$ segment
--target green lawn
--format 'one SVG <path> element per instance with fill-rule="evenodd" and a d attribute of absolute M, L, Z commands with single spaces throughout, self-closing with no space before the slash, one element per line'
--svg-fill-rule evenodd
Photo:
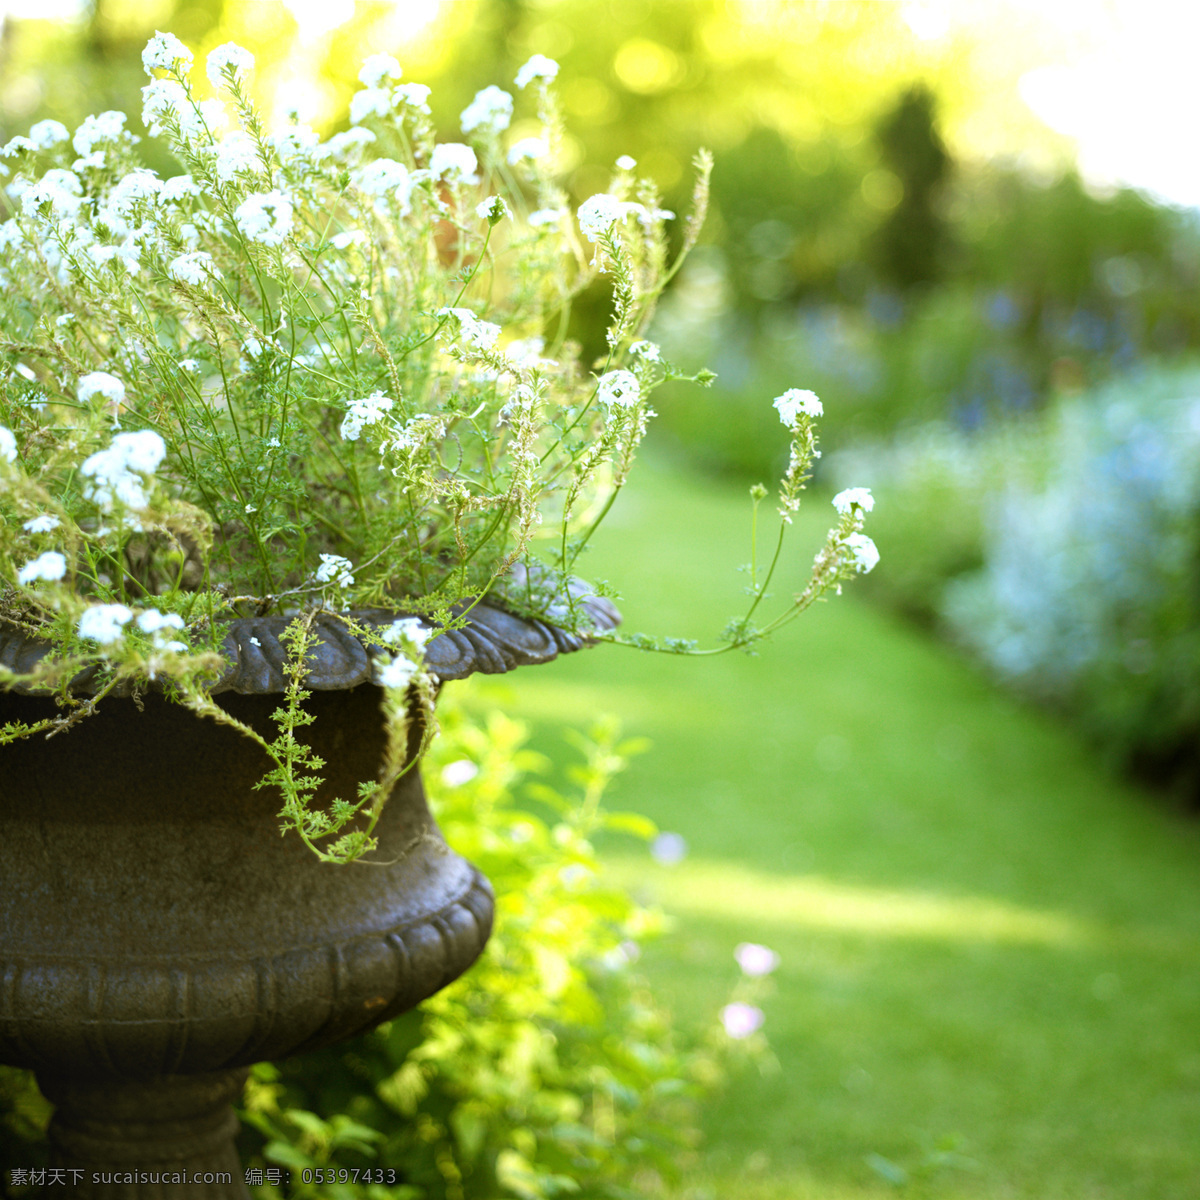
<path fill-rule="evenodd" d="M 613 843 L 615 870 L 678 918 L 644 965 L 685 1024 L 714 1020 L 735 976 L 732 949 L 740 940 L 765 942 L 783 956 L 765 1023 L 779 1070 L 743 1072 L 707 1113 L 708 1146 L 685 1194 L 722 1200 L 858 1200 L 883 1195 L 1044 1200 L 1193 1200 L 1200 1195 L 1200 828 L 1141 791 L 1107 777 L 1072 733 L 1004 697 L 952 653 L 859 601 L 850 590 L 782 631 L 758 658 L 735 654 L 695 662 L 606 646 L 505 680 L 509 711 L 533 722 L 537 747 L 563 758 L 560 727 L 611 712 L 655 744 L 617 784 L 609 806 L 634 808 L 687 837 L 691 854 L 676 867 L 659 866 L 639 847 Z M 733 569 L 748 556 L 749 501 L 734 491 L 647 462 L 586 561 L 586 573 L 620 582 L 627 628 L 705 639 L 737 611 L 745 578 Z M 814 494 L 793 533 L 794 570 L 776 591 L 784 597 L 803 573 L 834 510 Z M 908 1184 L 889 1184 L 866 1163 L 875 1154 L 910 1172 Z M 952 1141 L 969 1162 L 935 1168 L 929 1151 Z"/>

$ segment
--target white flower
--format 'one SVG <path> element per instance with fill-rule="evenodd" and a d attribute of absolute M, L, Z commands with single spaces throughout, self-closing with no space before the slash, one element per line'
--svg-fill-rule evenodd
<path fill-rule="evenodd" d="M 559 210 L 553 209 L 538 209 L 531 213 L 528 218 L 529 225 L 534 228 L 545 228 L 558 225 L 561 221 L 564 214 Z"/>
<path fill-rule="evenodd" d="M 758 977 L 772 973 L 780 963 L 779 954 L 763 945 L 752 943 L 741 943 L 734 949 L 734 956 L 743 973 L 751 977 Z"/>
<path fill-rule="evenodd" d="M 553 365 L 553 361 L 542 357 L 545 346 L 544 338 L 536 336 L 531 338 L 514 340 L 505 347 L 505 356 L 515 365 L 531 368 Z M 526 389 L 518 388 L 516 398 L 525 407 L 533 397 Z"/>
<path fill-rule="evenodd" d="M 31 216 L 40 216 L 39 211 L 45 203 L 49 203 L 54 214 L 61 217 L 74 218 L 78 213 L 82 204 L 82 183 L 74 172 L 64 169 L 57 168 L 46 171 L 38 182 L 21 193 L 20 200 L 24 212 Z"/>
<path fill-rule="evenodd" d="M 187 373 L 194 374 L 199 374 L 200 370 L 200 364 L 196 359 L 190 358 L 185 359 L 181 359 L 178 364 L 179 369 Z"/>
<path fill-rule="evenodd" d="M 476 214 L 479 219 L 488 221 L 492 225 L 496 224 L 501 220 L 510 215 L 508 208 L 503 198 L 499 196 L 492 196 L 478 204 L 476 208 Z"/>
<path fill-rule="evenodd" d="M 184 88 L 174 79 L 155 79 L 149 84 L 142 88 L 142 118 L 151 136 L 159 136 L 167 132 L 167 116 L 173 116 L 184 132 L 194 132 L 196 127 L 196 116 Z"/>
<path fill-rule="evenodd" d="M 352 586 L 355 581 L 352 573 L 353 565 L 350 560 L 342 556 L 323 553 L 320 556 L 321 563 L 315 573 L 314 577 L 318 582 L 331 583 L 334 587 L 344 588 Z"/>
<path fill-rule="evenodd" d="M 402 103 L 427 114 L 431 111 L 427 102 L 432 90 L 428 86 L 415 83 L 397 85 L 393 92 L 393 103 Z"/>
<path fill-rule="evenodd" d="M 507 154 L 507 161 L 511 166 L 523 161 L 535 161 L 546 156 L 549 151 L 548 143 L 544 138 L 528 137 L 519 140 L 512 145 Z"/>
<path fill-rule="evenodd" d="M 832 504 L 839 513 L 846 514 L 850 512 L 855 505 L 865 512 L 870 512 L 873 508 L 875 502 L 869 488 L 853 487 L 840 492 L 832 499 Z"/>
<path fill-rule="evenodd" d="M 133 618 L 133 612 L 123 604 L 100 604 L 89 607 L 81 616 L 77 625 L 77 630 L 80 637 L 90 639 L 106 645 L 120 641 L 123 635 L 121 628 Z"/>
<path fill-rule="evenodd" d="M 476 93 L 472 102 L 461 114 L 460 121 L 462 132 L 466 135 L 479 131 L 483 136 L 499 134 L 509 127 L 513 113 L 514 103 L 513 96 L 493 84 Z"/>
<path fill-rule="evenodd" d="M 773 406 L 779 411 L 781 423 L 792 428 L 801 414 L 814 418 L 823 415 L 823 407 L 818 397 L 811 390 L 793 389 L 788 390 L 773 401 Z"/>
<path fill-rule="evenodd" d="M 33 152 L 38 148 L 32 138 L 22 135 L 16 135 L 0 149 L 0 157 L 12 157 L 23 151 Z"/>
<path fill-rule="evenodd" d="M 47 551 L 25 565 L 18 573 L 18 583 L 24 585 L 40 580 L 51 581 L 61 580 L 66 572 L 66 559 L 61 553 L 54 551 Z"/>
<path fill-rule="evenodd" d="M 688 851 L 687 841 L 680 833 L 665 831 L 656 836 L 650 847 L 650 854 L 656 861 L 664 865 L 674 865 L 686 858 Z"/>
<path fill-rule="evenodd" d="M 443 784 L 448 787 L 457 787 L 469 782 L 479 774 L 479 767 L 469 759 L 459 759 L 448 764 L 443 768 L 440 776 Z"/>
<path fill-rule="evenodd" d="M 721 1020 L 728 1036 L 735 1039 L 743 1039 L 750 1036 L 760 1028 L 764 1021 L 764 1013 L 755 1006 L 740 1002 L 735 1002 L 725 1006 L 721 1011 Z"/>
<path fill-rule="evenodd" d="M 359 125 L 370 116 L 386 117 L 392 112 L 392 90 L 379 87 L 369 87 L 356 93 L 351 99 L 349 109 L 350 120 L 353 125 Z"/>
<path fill-rule="evenodd" d="M 211 51 L 206 58 L 206 71 L 209 79 L 213 86 L 218 88 L 226 84 L 231 76 L 235 80 L 240 79 L 243 73 L 254 68 L 255 60 L 251 52 L 233 42 L 227 42 Z"/>
<path fill-rule="evenodd" d="M 274 134 L 268 139 L 283 163 L 288 163 L 298 159 L 302 160 L 310 158 L 321 142 L 319 136 L 309 125 L 292 125 L 280 132 Z"/>
<path fill-rule="evenodd" d="M 377 141 L 375 135 L 368 129 L 356 127 L 333 135 L 320 149 L 321 156 L 330 156 L 340 161 L 344 161 L 361 154 L 367 146 Z"/>
<path fill-rule="evenodd" d="M 125 386 L 121 380 L 106 372 L 98 371 L 89 373 L 80 379 L 77 389 L 77 397 L 80 402 L 86 404 L 95 396 L 103 396 L 109 403 L 109 407 L 115 410 L 125 401 Z"/>
<path fill-rule="evenodd" d="M 372 161 L 357 171 L 354 177 L 358 188 L 370 194 L 381 198 L 390 197 L 397 203 L 402 214 L 407 215 L 411 210 L 411 196 L 414 184 L 413 176 L 404 165 L 394 160 L 385 158 Z"/>
<path fill-rule="evenodd" d="M 0 425 L 0 460 L 8 462 L 14 462 L 17 456 L 17 446 L 14 434 L 6 427 Z"/>
<path fill-rule="evenodd" d="M 846 549 L 850 552 L 851 562 L 857 572 L 862 573 L 869 573 L 878 563 L 880 559 L 880 554 L 874 542 L 869 536 L 859 533 L 854 533 L 847 536 L 844 543 Z"/>
<path fill-rule="evenodd" d="M 125 467 L 131 470 L 144 473 L 153 473 L 162 462 L 166 454 L 165 444 L 159 434 L 151 430 L 140 430 L 131 432 L 119 433 L 113 439 L 112 448 L 123 456 Z"/>
<path fill-rule="evenodd" d="M 218 176 L 222 181 L 229 182 L 240 172 L 258 170 L 262 166 L 257 145 L 248 133 L 240 129 L 229 132 L 218 145 L 215 169 Z"/>
<path fill-rule="evenodd" d="M 394 646 L 407 642 L 419 651 L 434 634 L 433 630 L 424 626 L 419 618 L 409 617 L 395 620 L 385 629 L 380 632 L 381 639 L 389 645 Z"/>
<path fill-rule="evenodd" d="M 185 74 L 191 69 L 194 60 L 191 51 L 174 34 L 157 31 L 147 43 L 142 53 L 142 62 L 147 75 L 153 77 L 155 70 L 165 70 Z"/>
<path fill-rule="evenodd" d="M 418 669 L 416 665 L 404 656 L 398 655 L 388 661 L 376 664 L 375 681 L 382 687 L 397 690 L 407 688 Z"/>
<path fill-rule="evenodd" d="M 364 61 L 357 78 L 368 88 L 379 88 L 388 80 L 399 80 L 402 75 L 402 70 L 397 60 L 389 54 L 381 53 L 368 56 Z"/>
<path fill-rule="evenodd" d="M 611 371 L 600 377 L 598 383 L 597 400 L 606 407 L 633 408 L 640 400 L 640 386 L 635 374 L 626 370 Z"/>
<path fill-rule="evenodd" d="M 342 420 L 340 428 L 341 435 L 345 440 L 352 441 L 358 440 L 363 427 L 381 420 L 384 414 L 393 408 L 394 402 L 381 391 L 376 391 L 368 397 L 350 402 L 346 416 Z"/>
<path fill-rule="evenodd" d="M 351 246 L 362 245 L 369 240 L 364 230 L 349 230 L 334 234 L 330 239 L 330 243 L 336 250 L 344 250 Z"/>
<path fill-rule="evenodd" d="M 164 181 L 158 195 L 159 203 L 177 203 L 189 197 L 201 195 L 200 189 L 190 174 L 182 174 L 171 177 Z"/>
<path fill-rule="evenodd" d="M 559 71 L 559 64 L 553 60 L 540 54 L 534 54 L 519 70 L 514 81 L 517 87 L 523 89 L 535 79 L 549 81 L 554 79 Z"/>
<path fill-rule="evenodd" d="M 148 503 L 148 497 L 139 475 L 153 474 L 165 456 L 166 450 L 161 437 L 151 429 L 117 434 L 109 447 L 88 457 L 80 467 L 80 473 L 89 479 L 84 489 L 86 497 L 94 501 L 103 511 L 108 512 L 118 503 L 133 509 L 143 509 Z"/>
<path fill-rule="evenodd" d="M 640 357 L 649 362 L 662 363 L 661 349 L 657 344 L 646 340 L 639 340 L 630 345 L 630 353 L 635 356 Z"/>
<path fill-rule="evenodd" d="M 438 316 L 451 316 L 459 323 L 461 340 L 469 347 L 480 350 L 488 350 L 494 347 L 502 328 L 497 324 L 480 319 L 470 309 L 444 307 L 438 310 Z"/>
<path fill-rule="evenodd" d="M 34 124 L 30 130 L 29 137 L 36 148 L 42 150 L 47 150 L 69 139 L 70 135 L 68 130 L 61 122 L 51 119 L 45 119 Z"/>
<path fill-rule="evenodd" d="M 219 274 L 213 265 L 212 256 L 206 252 L 199 251 L 175 257 L 169 264 L 168 271 L 171 278 L 179 282 L 199 286 L 210 282 Z"/>
<path fill-rule="evenodd" d="M 162 613 L 157 610 L 149 609 L 139 614 L 136 621 L 137 626 L 144 632 L 151 633 L 157 633 L 164 629 L 172 629 L 179 630 L 184 627 L 184 619 L 177 613 Z"/>
<path fill-rule="evenodd" d="M 594 243 L 616 222 L 625 216 L 628 206 L 611 194 L 599 193 L 591 197 L 580 205 L 577 216 L 580 228 L 589 241 Z"/>
<path fill-rule="evenodd" d="M 276 188 L 270 192 L 252 194 L 237 207 L 235 214 L 238 227 L 248 239 L 270 246 L 280 245 L 285 241 L 293 226 L 293 208 L 290 200 Z"/>
<path fill-rule="evenodd" d="M 637 165 L 636 160 L 628 155 L 623 155 L 617 158 L 615 166 L 624 171 L 632 171 Z"/>
<path fill-rule="evenodd" d="M 478 181 L 475 174 L 478 164 L 474 150 L 465 144 L 457 143 L 442 143 L 435 146 L 430 159 L 429 168 L 431 175 L 436 178 L 449 177 L 452 183 L 457 178 L 468 185 Z"/>
<path fill-rule="evenodd" d="M 143 168 L 137 168 L 124 176 L 114 187 L 106 199 L 106 207 L 116 214 L 127 215 L 138 201 L 157 196 L 163 186 L 155 171 Z"/>
<path fill-rule="evenodd" d="M 99 143 L 121 140 L 126 122 L 126 113 L 110 110 L 102 113 L 89 115 L 76 130 L 72 140 L 73 147 L 80 156 L 87 158 Z"/>
<path fill-rule="evenodd" d="M 42 514 L 23 523 L 23 530 L 32 533 L 43 533 L 50 532 L 60 525 L 59 517 L 48 514 Z"/>

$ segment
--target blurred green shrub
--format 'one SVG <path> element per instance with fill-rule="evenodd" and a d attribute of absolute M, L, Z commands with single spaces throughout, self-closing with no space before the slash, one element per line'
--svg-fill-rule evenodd
<path fill-rule="evenodd" d="M 489 875 L 497 894 L 497 927 L 479 964 L 421 1008 L 345 1045 L 255 1070 L 245 1096 L 243 1147 L 249 1165 L 289 1167 L 294 1197 L 398 1196 L 424 1200 L 533 1200 L 560 1195 L 613 1198 L 658 1196 L 687 1163 L 697 1139 L 697 1100 L 722 1077 L 724 1054 L 763 1048 L 754 1040 L 733 1042 L 716 1023 L 701 1043 L 685 1047 L 660 1004 L 631 968 L 645 939 L 660 929 L 662 918 L 606 882 L 590 839 L 603 829 L 647 837 L 655 832 L 647 818 L 601 808 L 603 789 L 638 743 L 619 741 L 611 724 L 576 740 L 584 760 L 568 771 L 574 797 L 527 776 L 545 771 L 547 761 L 523 747 L 527 729 L 494 710 L 476 725 L 445 694 L 438 708 L 441 731 L 426 762 L 436 815 L 450 843 Z M 405 1187 L 395 1189 L 300 1182 L 302 1170 L 374 1167 L 399 1167 Z M 513 799 L 523 782 L 535 805 L 519 806 Z"/>
<path fill-rule="evenodd" d="M 1194 805 L 1200 802 L 1200 372 L 1140 374 L 1114 383 L 1086 400 L 1062 404 L 1049 416 L 1044 435 L 1050 466 L 1040 487 L 1012 484 L 993 499 L 984 539 L 984 569 L 950 583 L 943 602 L 948 627 L 1003 678 L 1035 698 L 1064 708 L 1079 720 L 1110 759 L 1173 788 Z"/>
<path fill-rule="evenodd" d="M 868 479 L 878 500 L 871 525 L 888 567 L 863 581 L 884 603 L 939 628 L 984 661 L 998 677 L 1026 696 L 1070 715 L 1113 763 L 1175 791 L 1193 806 L 1200 801 L 1200 371 L 1180 368 L 1135 372 L 1085 395 L 1063 397 L 1046 413 L 968 433 L 942 425 L 926 427 L 892 441 L 834 455 L 828 467 L 836 481 Z"/>

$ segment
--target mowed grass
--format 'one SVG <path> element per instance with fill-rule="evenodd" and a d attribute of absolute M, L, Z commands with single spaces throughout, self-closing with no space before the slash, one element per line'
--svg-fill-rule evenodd
<path fill-rule="evenodd" d="M 615 871 L 675 917 L 675 926 L 641 964 L 687 1026 L 715 1020 L 737 974 L 731 953 L 738 941 L 766 942 L 782 956 L 765 1022 L 778 1069 L 740 1071 L 706 1114 L 707 1146 L 683 1194 L 720 1200 L 859 1200 L 886 1195 L 1037 1200 L 1193 1200 L 1200 1195 L 1200 828 L 1151 797 L 1106 775 L 1070 731 L 1002 696 L 956 655 L 858 600 L 850 590 L 781 631 L 757 658 L 735 653 L 699 662 L 605 646 L 483 688 L 474 703 L 505 695 L 507 710 L 533 724 L 536 745 L 559 759 L 570 758 L 559 731 L 610 712 L 654 744 L 614 786 L 609 807 L 637 809 L 686 838 L 691 852 L 678 866 L 662 867 L 629 841 L 609 844 Z M 705 639 L 737 612 L 745 579 L 732 568 L 748 559 L 749 500 L 737 490 L 647 462 L 586 560 L 585 573 L 621 582 L 627 628 Z M 784 599 L 804 575 L 833 510 L 814 493 L 792 532 L 789 569 L 775 591 Z M 890 1184 L 867 1162 L 873 1155 L 901 1169 Z M 936 1150 L 949 1145 L 960 1157 L 942 1162 Z"/>

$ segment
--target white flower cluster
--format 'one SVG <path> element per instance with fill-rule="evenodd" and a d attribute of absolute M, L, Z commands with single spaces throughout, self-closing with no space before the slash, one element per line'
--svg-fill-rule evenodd
<path fill-rule="evenodd" d="M 255 67 L 255 59 L 251 52 L 233 42 L 227 42 L 210 52 L 206 60 L 206 71 L 209 79 L 213 86 L 218 88 L 226 85 L 231 81 L 240 81 L 244 74 Z"/>
<path fill-rule="evenodd" d="M 364 61 L 357 78 L 368 88 L 380 88 L 389 80 L 399 80 L 403 73 L 399 62 L 390 54 L 381 53 L 368 56 Z"/>
<path fill-rule="evenodd" d="M 151 429 L 116 434 L 108 448 L 91 454 L 81 465 L 80 472 L 87 480 L 83 493 L 107 513 L 119 505 L 136 510 L 144 509 L 149 502 L 143 477 L 154 473 L 165 457 L 166 449 L 162 438 Z"/>
<path fill-rule="evenodd" d="M 466 349 L 474 351 L 488 351 L 494 348 L 501 332 L 501 327 L 494 323 L 481 319 L 470 309 L 459 307 L 444 307 L 438 310 L 438 316 L 450 316 L 458 323 L 461 343 Z"/>
<path fill-rule="evenodd" d="M 170 653 L 186 652 L 187 647 L 185 643 L 172 639 L 170 632 L 184 629 L 184 619 L 177 613 L 163 613 L 153 609 L 148 609 L 139 614 L 135 623 L 141 631 L 150 635 L 152 644 L 155 649 Z"/>
<path fill-rule="evenodd" d="M 220 274 L 215 268 L 211 254 L 203 251 L 197 251 L 179 256 L 171 261 L 168 267 L 169 276 L 178 282 L 196 286 L 212 283 Z"/>
<path fill-rule="evenodd" d="M 464 135 L 495 136 L 507 129 L 510 125 L 514 109 L 513 96 L 498 87 L 492 85 L 477 92 L 472 102 L 462 113 L 460 119 L 461 128 Z"/>
<path fill-rule="evenodd" d="M 591 197 L 579 206 L 577 217 L 581 231 L 590 242 L 596 243 L 618 223 L 633 215 L 643 226 L 652 227 L 655 223 L 673 218 L 675 213 L 664 209 L 650 209 L 639 203 L 621 200 L 609 193 L 599 193 Z"/>
<path fill-rule="evenodd" d="M 320 564 L 314 575 L 314 579 L 318 582 L 330 584 L 337 588 L 347 588 L 353 586 L 355 581 L 352 562 L 347 558 L 335 554 L 321 553 L 320 558 Z"/>
<path fill-rule="evenodd" d="M 349 402 L 347 412 L 341 423 L 340 430 L 342 438 L 348 441 L 358 440 L 364 427 L 379 421 L 394 407 L 394 402 L 381 391 L 377 391 L 364 398 Z"/>
<path fill-rule="evenodd" d="M 602 193 L 592 196 L 581 204 L 576 215 L 582 232 L 594 244 L 618 221 L 624 218 L 629 206 L 610 194 Z"/>
<path fill-rule="evenodd" d="M 548 83 L 557 77 L 559 70 L 559 64 L 553 60 L 541 54 L 534 54 L 518 71 L 514 82 L 518 88 L 523 89 L 536 79 Z"/>
<path fill-rule="evenodd" d="M 191 69 L 194 60 L 192 52 L 174 34 L 157 31 L 142 51 L 142 63 L 147 74 L 153 76 L 155 71 L 162 70 L 184 75 Z"/>
<path fill-rule="evenodd" d="M 123 639 L 126 626 L 134 619 L 135 613 L 125 604 L 100 603 L 89 606 L 79 618 L 76 628 L 80 638 L 95 641 L 103 645 L 114 645 Z M 165 653 L 179 653 L 187 650 L 187 644 L 171 638 L 170 633 L 184 628 L 184 620 L 178 613 L 163 613 L 154 609 L 147 609 L 138 614 L 135 623 L 142 632 L 150 635 L 154 649 Z"/>
<path fill-rule="evenodd" d="M 134 618 L 133 611 L 123 604 L 102 604 L 91 605 L 80 617 L 76 627 L 79 636 L 84 639 L 94 640 L 102 645 L 113 645 L 122 639 L 125 625 Z"/>
<path fill-rule="evenodd" d="M 107 400 L 109 409 L 115 413 L 125 400 L 126 391 L 124 383 L 118 378 L 107 372 L 97 371 L 83 375 L 77 386 L 77 397 L 81 404 L 87 404 L 94 398 L 99 396 Z"/>
<path fill-rule="evenodd" d="M 55 551 L 47 551 L 27 563 L 19 570 L 17 578 L 19 584 L 26 585 L 36 581 L 57 581 L 62 579 L 66 573 L 67 564 L 64 555 Z"/>
<path fill-rule="evenodd" d="M 860 533 L 852 533 L 846 537 L 844 544 L 846 549 L 849 553 L 851 564 L 858 573 L 868 573 L 880 562 L 880 554 L 873 540 L 867 535 Z"/>
<path fill-rule="evenodd" d="M 384 158 L 375 160 L 353 172 L 352 178 L 360 190 L 374 197 L 394 202 L 402 216 L 411 213 L 411 199 L 414 186 L 418 180 L 416 173 L 410 172 L 406 166 L 392 159 Z"/>
<path fill-rule="evenodd" d="M 773 401 L 773 405 L 779 413 L 781 422 L 789 428 L 794 427 L 801 414 L 810 418 L 823 416 L 823 407 L 818 397 L 812 391 L 792 388 L 788 390 Z"/>
<path fill-rule="evenodd" d="M 507 154 L 507 161 L 511 166 L 524 162 L 535 162 L 546 157 L 549 152 L 549 145 L 545 138 L 539 137 L 525 137 L 512 144 Z"/>
<path fill-rule="evenodd" d="M 611 371 L 600 377 L 597 386 L 597 399 L 607 409 L 617 408 L 632 409 L 637 405 L 641 395 L 641 390 L 638 378 L 631 372 L 623 369 Z"/>
<path fill-rule="evenodd" d="M 252 194 L 239 204 L 234 215 L 239 229 L 247 239 L 268 246 L 281 246 L 292 231 L 294 216 L 293 206 L 289 198 L 276 188 L 269 192 Z"/>
<path fill-rule="evenodd" d="M 382 656 L 375 666 L 374 682 L 385 688 L 399 690 L 406 689 L 420 669 L 418 663 L 413 658 L 397 649 L 388 655 Z M 423 625 L 419 618 L 409 617 L 396 620 L 379 634 L 388 647 L 400 647 L 415 654 L 419 658 L 427 641 L 434 635 L 434 631 Z"/>
<path fill-rule="evenodd" d="M 479 219 L 488 221 L 492 225 L 498 224 L 502 220 L 511 215 L 507 205 L 503 198 L 499 196 L 492 196 L 476 205 L 476 214 Z"/>
<path fill-rule="evenodd" d="M 872 512 L 875 502 L 869 488 L 853 487 L 839 492 L 833 499 L 832 503 L 839 513 L 848 514 L 856 507 L 865 512 Z"/>
<path fill-rule="evenodd" d="M 478 162 L 475 152 L 471 147 L 461 143 L 440 143 L 435 146 L 431 155 L 428 169 L 432 177 L 443 180 L 450 184 L 473 185 L 479 181 L 477 176 Z"/>

